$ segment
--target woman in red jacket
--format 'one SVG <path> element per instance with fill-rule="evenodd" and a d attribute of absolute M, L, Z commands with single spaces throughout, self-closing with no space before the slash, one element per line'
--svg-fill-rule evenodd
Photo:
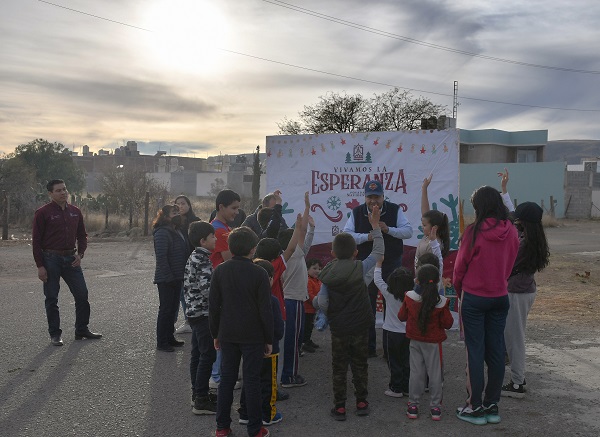
<path fill-rule="evenodd" d="M 454 286 L 461 299 L 461 314 L 464 330 L 467 355 L 467 388 L 468 396 L 465 407 L 458 407 L 456 414 L 459 419 L 478 425 L 500 422 L 498 407 L 505 370 L 504 357 L 504 332 L 509 305 L 507 282 L 513 268 L 519 245 L 516 229 L 508 219 L 508 209 L 504 206 L 500 193 L 491 186 L 483 186 L 476 190 L 470 198 L 475 211 L 475 222 L 465 229 L 455 263 L 454 272 Z M 484 368 L 484 361 L 488 368 L 488 381 L 485 385 Z"/>

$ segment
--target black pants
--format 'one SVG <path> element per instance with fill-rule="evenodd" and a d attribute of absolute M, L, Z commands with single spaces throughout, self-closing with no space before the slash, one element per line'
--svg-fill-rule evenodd
<path fill-rule="evenodd" d="M 159 283 L 157 285 L 159 296 L 159 307 L 157 319 L 157 346 L 162 347 L 168 346 L 174 339 L 174 326 L 176 314 L 178 308 L 180 292 L 182 285 L 182 280 L 169 282 Z"/>
<path fill-rule="evenodd" d="M 277 396 L 277 374 L 278 354 L 273 354 L 273 355 L 263 358 L 260 376 L 261 390 L 262 420 L 269 423 L 274 417 L 277 412 L 276 406 L 275 404 Z M 245 387 L 243 385 L 240 400 L 240 418 L 247 418 Z"/>
<path fill-rule="evenodd" d="M 305 313 L 305 317 L 304 336 L 303 342 L 306 343 L 311 340 L 313 330 L 314 326 L 315 313 Z"/>
<path fill-rule="evenodd" d="M 410 355 L 409 353 L 410 339 L 407 338 L 405 333 L 401 333 L 389 331 L 383 331 L 386 333 L 385 337 L 387 352 L 387 359 L 390 372 L 390 379 L 389 388 L 393 391 L 399 393 L 409 393 L 410 364 L 409 359 Z"/>

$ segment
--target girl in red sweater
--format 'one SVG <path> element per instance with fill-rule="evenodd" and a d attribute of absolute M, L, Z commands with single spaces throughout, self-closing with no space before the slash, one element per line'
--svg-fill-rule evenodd
<path fill-rule="evenodd" d="M 307 291 L 308 295 L 308 300 L 304 302 L 305 313 L 304 336 L 302 348 L 302 352 L 315 352 L 319 345 L 318 345 L 312 341 L 312 335 L 316 310 L 312 303 L 319 291 L 321 286 L 321 281 L 317 278 L 322 268 L 322 264 L 320 260 L 315 258 L 306 260 L 308 275 L 308 287 Z"/>
<path fill-rule="evenodd" d="M 449 309 L 449 300 L 438 293 L 438 284 L 440 280 L 439 270 L 434 265 L 424 265 L 417 270 L 416 283 L 420 285 L 421 295 L 412 290 L 406 293 L 405 298 L 398 314 L 399 321 L 406 321 L 406 335 L 410 340 L 410 367 L 408 417 L 412 419 L 418 418 L 418 411 L 419 403 L 429 376 L 430 404 L 431 419 L 437 421 L 441 419 L 442 385 L 442 343 L 447 337 L 445 330 L 452 327 L 453 319 Z"/>

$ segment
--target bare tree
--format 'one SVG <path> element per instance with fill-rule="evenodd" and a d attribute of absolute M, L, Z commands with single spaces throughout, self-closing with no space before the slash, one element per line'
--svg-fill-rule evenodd
<path fill-rule="evenodd" d="M 316 104 L 311 106 L 304 106 L 303 110 L 299 112 L 299 120 L 292 120 L 285 117 L 278 125 L 280 134 L 292 135 L 314 133 L 318 134 L 323 133 L 410 130 L 419 128 L 421 119 L 442 115 L 448 108 L 444 105 L 438 105 L 423 97 L 413 98 L 409 91 L 403 91 L 396 88 L 381 94 L 374 94 L 374 98 L 366 99 L 360 94 L 350 95 L 331 92 L 319 97 L 320 101 Z"/>

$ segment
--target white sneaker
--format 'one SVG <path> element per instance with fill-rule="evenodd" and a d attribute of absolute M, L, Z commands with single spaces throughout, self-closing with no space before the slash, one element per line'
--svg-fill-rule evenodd
<path fill-rule="evenodd" d="M 395 392 L 390 389 L 388 389 L 383 393 L 387 396 L 393 397 L 395 398 L 399 398 L 403 397 L 403 393 L 401 392 Z"/>
<path fill-rule="evenodd" d="M 192 330 L 187 320 L 184 323 L 175 330 L 175 333 L 178 334 L 191 333 L 192 331 Z"/>
<path fill-rule="evenodd" d="M 209 388 L 212 389 L 217 389 L 219 386 L 219 382 L 213 381 L 215 380 L 211 377 L 209 380 Z"/>

